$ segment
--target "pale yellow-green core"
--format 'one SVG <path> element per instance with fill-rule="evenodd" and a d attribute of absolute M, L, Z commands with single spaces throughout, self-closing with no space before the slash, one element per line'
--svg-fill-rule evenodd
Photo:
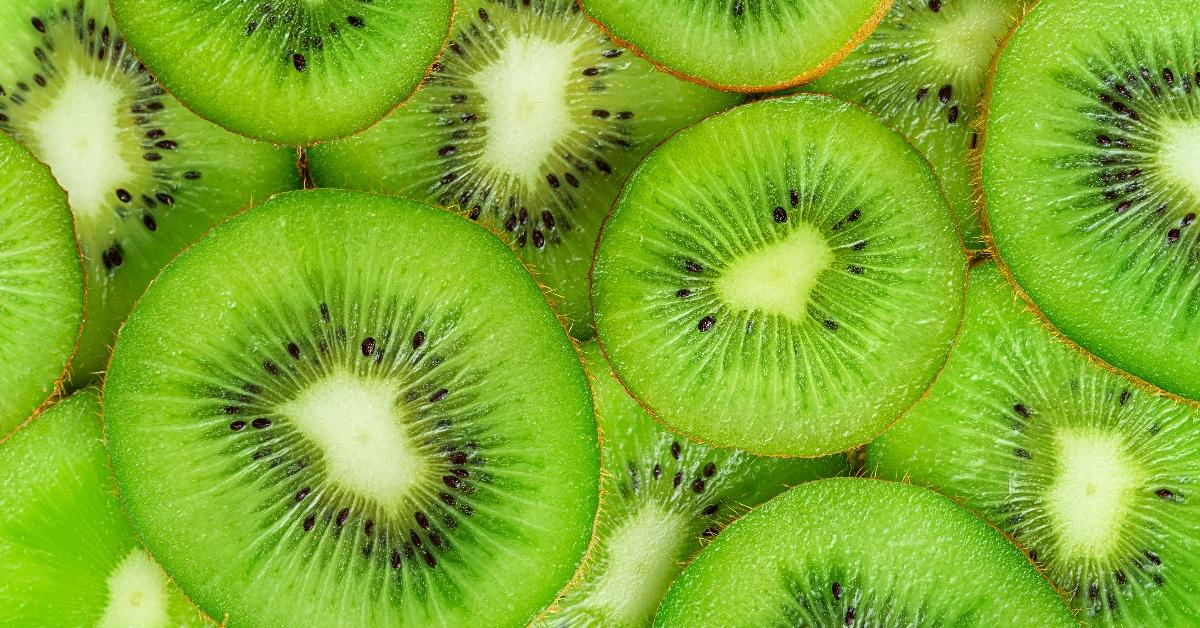
<path fill-rule="evenodd" d="M 687 541 L 687 520 L 681 513 L 670 510 L 654 502 L 647 502 L 615 532 L 608 542 L 611 552 L 605 564 L 605 570 L 594 583 L 589 605 L 603 610 L 606 617 L 618 626 L 643 626 L 651 619 L 674 577 L 680 569 L 678 555 Z"/>
<path fill-rule="evenodd" d="M 156 628 L 168 626 L 170 619 L 168 611 L 168 581 L 166 575 L 141 548 L 134 550 L 120 562 L 108 577 L 108 602 L 98 625 L 102 628 Z"/>
<path fill-rule="evenodd" d="M 1191 194 L 1193 203 L 1200 203 L 1200 120 L 1174 120 L 1162 122 L 1161 130 L 1164 141 L 1157 156 L 1159 164 L 1166 176 Z"/>
<path fill-rule="evenodd" d="M 803 320 L 812 291 L 821 273 L 830 267 L 834 257 L 832 250 L 822 235 L 813 227 L 801 224 L 785 239 L 762 248 L 735 260 L 715 283 L 718 295 L 728 305 L 736 310 L 746 310 L 779 315 L 797 322 Z"/>
<path fill-rule="evenodd" d="M 1084 560 L 1106 556 L 1118 541 L 1120 529 L 1129 513 L 1141 483 L 1142 471 L 1128 456 L 1119 435 L 1083 429 L 1058 432 L 1056 439 L 1057 458 L 1054 479 L 1047 497 L 1049 515 L 1063 560 Z"/>
<path fill-rule="evenodd" d="M 971 82 L 985 73 L 1001 41 L 1012 27 L 1011 3 L 1004 1 L 986 1 L 944 7 L 941 16 L 930 16 L 932 31 L 929 38 L 933 43 L 932 57 L 946 73 L 947 77 L 959 83 Z"/>

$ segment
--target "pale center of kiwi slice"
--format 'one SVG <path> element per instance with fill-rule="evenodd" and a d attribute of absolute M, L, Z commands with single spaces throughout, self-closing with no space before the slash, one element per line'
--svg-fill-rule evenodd
<path fill-rule="evenodd" d="M 143 549 L 137 548 L 132 551 L 113 569 L 108 578 L 108 601 L 103 614 L 98 624 L 101 628 L 165 626 L 169 624 L 167 581 L 162 571 Z"/>
<path fill-rule="evenodd" d="M 792 321 L 800 322 L 804 320 L 812 291 L 821 273 L 830 268 L 835 256 L 824 236 L 814 227 L 804 224 L 798 226 L 786 237 L 734 260 L 715 283 L 719 295 L 732 309 L 754 311 L 780 315 Z"/>
<path fill-rule="evenodd" d="M 623 619 L 622 625 L 635 625 L 644 619 L 646 609 L 655 607 L 662 595 L 665 583 L 669 583 L 678 569 L 677 560 L 689 535 L 689 519 L 684 513 L 654 501 L 647 501 L 614 532 L 607 542 L 609 548 L 606 569 L 592 586 L 591 605 L 605 609 L 611 617 Z"/>
<path fill-rule="evenodd" d="M 1142 472 L 1127 454 L 1127 447 L 1116 434 L 1086 430 L 1067 430 L 1059 433 L 1057 439 L 1058 458 L 1054 481 L 1048 495 L 1048 509 L 1059 543 L 1058 547 L 1066 560 L 1104 559 L 1112 554 L 1120 540 L 1122 528 L 1127 525 L 1128 514 L 1142 484 Z"/>
<path fill-rule="evenodd" d="M 949 6 L 943 5 L 939 10 L 946 19 L 930 20 L 932 56 L 951 77 L 967 84 L 976 80 L 988 67 L 999 41 L 1005 35 L 1011 24 L 1011 2 L 987 1 L 989 2 L 955 3 Z"/>
<path fill-rule="evenodd" d="M 1161 132 L 1164 142 L 1158 153 L 1159 164 L 1178 184 L 1190 191 L 1194 199 L 1200 202 L 1200 120 L 1179 120 L 1163 121 Z"/>

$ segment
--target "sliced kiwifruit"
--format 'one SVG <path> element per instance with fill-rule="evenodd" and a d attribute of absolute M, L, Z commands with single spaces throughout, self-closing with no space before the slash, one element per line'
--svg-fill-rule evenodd
<path fill-rule="evenodd" d="M 1046 0 L 1027 15 L 998 59 L 993 78 L 982 162 L 982 182 L 992 241 L 1008 271 L 1042 313 L 1066 336 L 1103 360 L 1177 395 L 1200 401 L 1200 224 L 1200 75 L 1200 23 L 1193 0 L 1127 0 L 1099 3 L 1077 0 Z"/>
<path fill-rule="evenodd" d="M 1072 627 L 1078 625 L 1055 590 L 1013 544 L 971 512 L 940 495 L 913 485 L 866 479 L 840 478 L 811 482 L 792 489 L 733 523 L 688 567 L 670 589 L 655 623 L 661 626 L 943 626 L 991 628 Z"/>
<path fill-rule="evenodd" d="M 934 165 L 969 248 L 984 249 L 972 188 L 970 156 L 979 143 L 975 127 L 987 74 L 1000 43 L 1035 0 L 898 0 L 868 40 L 822 78 L 805 87 L 809 90 L 828 93 L 862 104 L 902 132 Z"/>
<path fill-rule="evenodd" d="M 1020 301 L 994 264 L 988 263 L 973 270 L 964 331 L 945 370 L 924 401 L 868 449 L 868 470 L 933 486 L 961 498 L 1024 545 L 1061 589 L 1068 593 L 1088 624 L 1100 626 L 1173 626 L 1190 624 L 1200 611 L 1200 503 L 1195 498 L 1200 475 L 1200 411 L 1143 391 L 1127 380 L 1096 365 L 1054 337 Z"/>
<path fill-rule="evenodd" d="M 641 157 L 670 132 L 736 102 L 736 96 L 700 88 L 653 69 L 650 64 L 620 49 L 584 18 L 572 0 L 464 0 L 450 45 L 424 87 L 405 106 L 360 137 L 315 147 L 310 152 L 312 174 L 319 185 L 371 191 L 385 191 L 459 209 L 507 238 L 554 294 L 576 337 L 591 337 L 587 274 L 599 227 L 626 175 Z"/>
<path fill-rule="evenodd" d="M 961 319 L 966 261 L 956 227 L 926 161 L 898 134 L 858 107 L 829 97 L 807 94 L 756 102 L 710 118 L 665 142 L 631 175 L 602 232 L 593 273 L 593 299 L 599 339 L 623 384 L 664 423 L 703 442 L 768 454 L 813 456 L 845 450 L 870 440 L 910 406 L 928 386 L 944 362 Z"/>
<path fill-rule="evenodd" d="M 521 625 L 547 606 L 572 576 L 592 536 L 599 486 L 599 449 L 588 382 L 573 346 L 534 280 L 500 239 L 461 216 L 405 200 L 324 189 L 282 195 L 218 227 L 164 270 L 129 317 L 118 339 L 105 386 L 105 412 L 113 464 L 126 507 L 149 548 L 200 607 L 237 625 Z"/>
<path fill-rule="evenodd" d="M 212 625 L 192 606 L 138 542 L 113 493 L 113 478 L 108 466 L 101 433 L 100 403 L 95 391 L 87 388 L 56 404 L 0 444 L 0 588 L 0 623 L 9 626 L 79 626 L 159 628 Z"/>
<path fill-rule="evenodd" d="M 843 454 L 819 459 L 764 459 L 736 450 L 719 450 L 693 443 L 665 431 L 629 396 L 614 377 L 596 342 L 583 345 L 584 360 L 594 381 L 597 419 L 604 437 L 604 474 L 602 508 L 598 523 L 596 547 L 576 585 L 560 603 L 557 612 L 545 619 L 552 626 L 641 627 L 649 624 L 672 581 L 704 543 L 717 536 L 726 523 L 791 486 L 820 477 L 829 477 L 847 472 L 849 460 Z"/>
<path fill-rule="evenodd" d="M 0 134 L 0 392 L 0 438 L 9 433 L 55 392 L 64 375 L 75 349 L 83 320 L 85 286 L 82 267 L 67 199 L 48 169 L 12 139 Z"/>
<path fill-rule="evenodd" d="M 113 14 L 133 48 L 164 86 L 196 112 L 223 126 L 250 137 L 284 144 L 306 144 L 352 134 L 379 120 L 416 89 L 445 42 L 451 23 L 454 0 L 237 0 L 217 2 L 210 0 L 112 0 Z"/>
<path fill-rule="evenodd" d="M 87 322 L 72 369 L 71 382 L 80 386 L 103 368 L 115 330 L 151 278 L 174 255 L 213 224 L 252 200 L 299 185 L 293 151 L 250 142 L 196 117 L 163 92 L 128 49 L 108 14 L 105 0 L 8 0 L 0 6 L 0 128 L 30 148 L 51 170 L 68 195 L 87 268 L 89 288 Z"/>

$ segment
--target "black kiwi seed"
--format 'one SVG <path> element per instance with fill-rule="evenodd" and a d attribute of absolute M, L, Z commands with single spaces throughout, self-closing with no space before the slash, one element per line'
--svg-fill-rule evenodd
<path fill-rule="evenodd" d="M 116 195 L 119 200 L 124 203 L 128 203 L 132 201 L 132 196 L 127 190 L 123 189 L 116 189 Z"/>
<path fill-rule="evenodd" d="M 303 501 L 311 492 L 311 487 L 304 487 L 295 494 L 295 501 L 298 502 Z"/>
<path fill-rule="evenodd" d="M 682 299 L 689 298 L 693 294 L 690 290 L 686 289 L 680 289 L 675 293 L 676 297 Z"/>
<path fill-rule="evenodd" d="M 938 98 L 941 103 L 948 103 L 951 98 L 952 94 L 952 86 L 948 84 L 941 86 L 938 92 Z"/>
<path fill-rule="evenodd" d="M 269 419 L 264 417 L 254 419 L 251 423 L 251 426 L 256 429 L 265 429 L 271 426 L 273 422 Z"/>
<path fill-rule="evenodd" d="M 679 460 L 681 456 L 681 445 L 676 441 L 672 443 L 670 448 L 670 452 L 673 459 Z"/>
<path fill-rule="evenodd" d="M 942 4 L 941 0 L 929 0 L 928 6 L 931 11 L 936 12 L 940 11 Z"/>
<path fill-rule="evenodd" d="M 828 330 L 833 331 L 837 331 L 839 327 L 838 323 L 836 321 L 829 319 L 824 319 L 823 324 Z"/>
<path fill-rule="evenodd" d="M 241 420 L 230 422 L 229 426 L 230 430 L 235 432 L 242 431 L 246 426 L 246 422 Z"/>
<path fill-rule="evenodd" d="M 707 332 L 715 325 L 716 321 L 715 317 L 709 315 L 701 319 L 698 324 L 697 327 L 700 332 Z"/>
<path fill-rule="evenodd" d="M 287 345 L 287 351 L 292 358 L 297 359 L 301 358 L 301 351 L 299 347 L 296 343 L 292 342 Z"/>
<path fill-rule="evenodd" d="M 856 611 L 855 607 L 851 606 L 846 610 L 844 621 L 844 625 L 849 626 L 853 625 L 855 621 L 856 615 Z"/>
<path fill-rule="evenodd" d="M 831 593 L 835 601 L 836 600 L 840 600 L 842 595 L 842 588 L 839 582 L 834 581 L 831 586 Z"/>
<path fill-rule="evenodd" d="M 773 211 L 773 218 L 776 223 L 783 223 L 787 222 L 788 218 L 787 211 L 782 207 L 775 207 Z"/>
<path fill-rule="evenodd" d="M 315 515 L 311 514 L 304 519 L 303 524 L 303 529 L 306 531 L 311 531 L 315 525 Z"/>
<path fill-rule="evenodd" d="M 376 347 L 376 340 L 372 337 L 368 337 L 362 341 L 360 346 L 361 352 L 364 357 L 369 357 L 374 354 Z"/>
<path fill-rule="evenodd" d="M 346 17 L 346 22 L 350 25 L 355 28 L 363 28 L 365 25 L 365 21 L 363 17 L 351 15 Z"/>
<path fill-rule="evenodd" d="M 695 274 L 699 274 L 703 272 L 703 267 L 699 264 L 693 261 L 689 261 L 685 262 L 684 266 L 687 271 Z"/>

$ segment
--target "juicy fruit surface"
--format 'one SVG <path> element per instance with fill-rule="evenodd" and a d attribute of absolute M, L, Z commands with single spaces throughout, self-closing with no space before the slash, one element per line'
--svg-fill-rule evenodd
<path fill-rule="evenodd" d="M 604 498 L 598 524 L 596 546 L 577 585 L 559 602 L 559 612 L 546 618 L 549 625 L 560 626 L 634 627 L 648 625 L 672 581 L 706 541 L 716 537 L 725 524 L 794 484 L 846 472 L 849 463 L 844 455 L 811 460 L 759 458 L 736 450 L 719 450 L 686 441 L 660 427 L 621 387 L 594 341 L 583 346 L 586 364 L 594 382 L 598 422 L 604 438 Z"/>
<path fill-rule="evenodd" d="M 597 503 L 599 455 L 589 387 L 570 341 L 533 280 L 503 243 L 462 217 L 407 201 L 346 192 L 318 191 L 283 195 L 217 228 L 166 268 L 122 329 L 105 387 L 106 418 L 114 467 L 128 510 L 148 545 L 191 597 L 213 616 L 227 615 L 236 626 L 304 622 L 319 625 L 521 624 L 549 604 L 574 572 L 591 535 Z"/>
<path fill-rule="evenodd" d="M 0 624 L 15 626 L 82 626 L 160 628 L 207 625 L 138 543 L 112 492 L 112 483 L 102 439 L 99 400 L 94 390 L 85 390 L 56 404 L 0 445 L 0 556 Z"/>
<path fill-rule="evenodd" d="M 921 625 L 999 627 L 1068 627 L 1077 625 L 1052 587 L 1011 543 L 967 510 L 931 491 L 905 484 L 871 480 L 842 478 L 812 482 L 796 487 L 734 523 L 694 560 L 672 587 L 655 622 L 662 626 L 898 626 Z"/>
<path fill-rule="evenodd" d="M 569 319 L 574 336 L 591 336 L 586 277 L 600 224 L 626 175 L 644 154 L 669 133 L 735 102 L 736 97 L 686 83 L 659 71 L 606 39 L 569 0 L 536 2 L 469 0 L 463 3 L 450 44 L 422 90 L 400 110 L 357 138 L 316 147 L 309 152 L 313 176 L 319 185 L 393 193 L 455 208 L 486 225 L 513 244 L 538 277 L 557 297 L 559 311 Z"/>
<path fill-rule="evenodd" d="M 987 123 L 982 175 L 993 242 L 1011 274 L 1042 312 L 1063 334 L 1110 363 L 1175 394 L 1200 400 L 1200 230 L 1195 223 L 1200 206 L 1200 34 L 1195 2 L 1177 0 L 1095 3 L 1072 0 L 1046 0 L 1028 15 L 999 59 Z"/>
<path fill-rule="evenodd" d="M 217 2 L 210 0 L 113 0 L 113 13 L 139 55 L 170 91 L 203 116 L 241 134 L 277 143 L 304 144 L 348 135 L 378 121 L 417 88 L 446 39 L 454 4 L 452 0 L 237 0 Z M 197 59 L 196 50 L 203 50 L 203 59 Z"/>
<path fill-rule="evenodd" d="M 869 449 L 868 470 L 929 485 L 957 496 L 1017 539 L 1043 566 L 1046 573 L 1071 599 L 1089 625 L 1119 626 L 1186 625 L 1200 611 L 1193 593 L 1200 584 L 1200 513 L 1191 492 L 1200 479 L 1200 412 L 1133 387 L 1128 381 L 1099 367 L 1057 340 L 1021 304 L 993 263 L 973 270 L 965 329 L 946 369 L 927 397 Z"/>
<path fill-rule="evenodd" d="M 923 159 L 897 134 L 860 109 L 824 96 L 803 95 L 746 105 L 683 131 L 651 155 L 631 176 L 601 236 L 592 280 L 598 335 L 621 381 L 663 422 L 704 442 L 762 453 L 812 456 L 845 450 L 872 439 L 916 400 L 944 363 L 961 318 L 965 259 L 951 216 Z M 886 162 L 889 171 L 864 171 L 861 164 Z"/>
<path fill-rule="evenodd" d="M 0 438 L 8 434 L 54 393 L 74 350 L 82 322 L 84 303 L 84 278 L 67 201 L 48 169 L 12 140 L 0 134 L 0 366 Z"/>
<path fill-rule="evenodd" d="M 48 165 L 67 192 L 87 269 L 88 289 L 87 322 L 72 369 L 72 383 L 80 386 L 104 368 L 116 329 L 149 281 L 167 261 L 216 222 L 253 200 L 299 185 L 293 152 L 247 141 L 198 118 L 163 92 L 131 53 L 107 13 L 104 0 L 14 0 L 0 4 L 0 102 L 0 130 L 16 138 Z"/>
<path fill-rule="evenodd" d="M 666 0 L 650 3 L 640 0 L 583 0 L 584 8 L 617 38 L 626 41 L 653 60 L 675 71 L 694 79 L 739 90 L 758 91 L 792 85 L 817 76 L 869 34 L 892 0 Z"/>

